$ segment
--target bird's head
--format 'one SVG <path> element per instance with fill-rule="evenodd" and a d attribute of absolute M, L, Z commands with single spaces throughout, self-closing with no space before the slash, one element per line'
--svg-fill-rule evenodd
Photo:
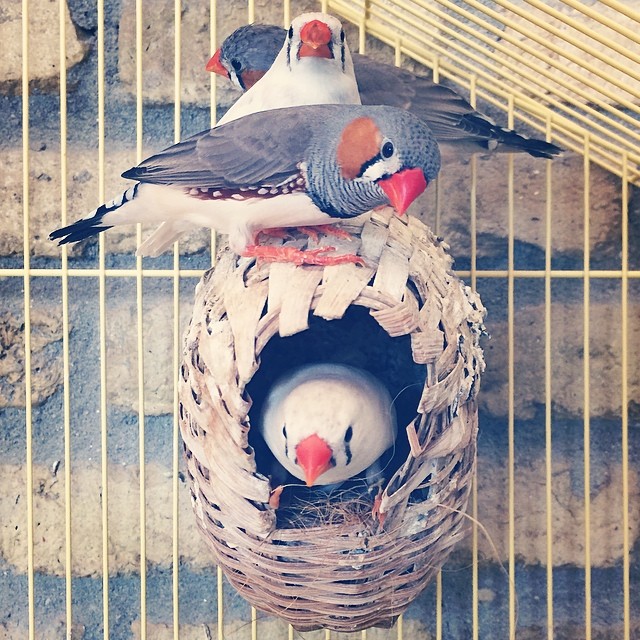
<path fill-rule="evenodd" d="M 273 63 L 278 53 L 282 49 L 287 33 L 285 29 L 272 25 L 251 24 L 240 27 L 224 40 L 221 46 L 210 59 L 206 66 L 206 70 L 229 79 L 234 85 L 243 91 L 248 90 L 266 73 Z"/>
<path fill-rule="evenodd" d="M 438 146 L 429 128 L 421 121 L 407 112 L 386 107 L 370 107 L 365 114 L 339 123 L 335 135 L 335 144 L 318 146 L 312 150 L 307 170 L 308 180 L 311 186 L 311 197 L 319 208 L 335 217 L 351 217 L 380 206 L 391 205 L 398 215 L 402 215 L 416 198 L 437 175 L 440 167 L 440 154 Z M 333 171 L 325 171 L 328 165 Z M 333 123 L 328 123 L 329 129 Z"/>
<path fill-rule="evenodd" d="M 242 26 L 225 39 L 221 46 L 208 61 L 205 69 L 229 79 L 236 86 L 245 92 L 266 74 L 278 57 L 290 70 L 298 69 L 302 72 L 309 69 L 308 64 L 315 70 L 322 69 L 329 74 L 338 68 L 343 74 L 351 76 L 353 65 L 341 22 L 332 15 L 321 13 L 306 13 L 298 16 L 293 20 L 288 30 L 272 25 L 264 25 L 254 24 Z"/>
<path fill-rule="evenodd" d="M 352 422 L 356 420 L 353 403 L 345 397 L 340 382 L 329 379 L 319 379 L 306 382 L 293 391 L 283 403 L 282 422 L 282 439 L 285 453 L 293 467 L 290 471 L 309 486 L 329 484 L 342 481 L 360 471 L 351 471 L 352 454 L 351 445 L 353 430 Z"/>
<path fill-rule="evenodd" d="M 309 64 L 327 64 L 327 60 L 333 66 L 339 65 L 344 73 L 347 57 L 351 65 L 351 59 L 341 22 L 332 15 L 321 13 L 307 13 L 297 16 L 292 22 L 287 33 L 284 47 L 287 57 L 287 63 L 290 68 L 300 65 Z M 324 62 L 318 63 L 309 60 L 320 59 Z"/>
<path fill-rule="evenodd" d="M 301 374 L 303 380 L 287 393 L 267 417 L 264 429 L 271 425 L 279 433 L 264 434 L 271 448 L 282 465 L 309 486 L 332 484 L 342 482 L 368 468 L 395 440 L 395 417 L 388 392 L 382 385 L 362 371 L 341 365 L 327 365 L 315 366 L 311 372 Z"/>

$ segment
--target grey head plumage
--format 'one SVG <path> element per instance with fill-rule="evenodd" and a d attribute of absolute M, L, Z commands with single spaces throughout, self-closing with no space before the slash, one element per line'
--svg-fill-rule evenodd
<path fill-rule="evenodd" d="M 340 109 L 342 117 L 332 117 L 323 122 L 321 130 L 311 139 L 308 150 L 307 175 L 310 196 L 318 207 L 335 217 L 351 217 L 388 203 L 389 193 L 380 186 L 387 179 L 406 170 L 421 169 L 425 182 L 424 187 L 435 179 L 440 169 L 440 153 L 438 145 L 429 127 L 417 117 L 403 110 L 386 106 L 350 107 L 345 106 Z"/>
<path fill-rule="evenodd" d="M 274 25 L 252 24 L 241 26 L 225 39 L 220 48 L 220 62 L 227 69 L 229 79 L 244 91 L 256 81 L 249 75 L 256 71 L 262 74 L 268 70 L 284 42 L 287 34 L 286 30 Z"/>

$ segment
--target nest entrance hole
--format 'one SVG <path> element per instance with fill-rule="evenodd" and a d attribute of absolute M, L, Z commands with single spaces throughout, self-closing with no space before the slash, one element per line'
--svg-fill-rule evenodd
<path fill-rule="evenodd" d="M 320 363 L 344 364 L 363 369 L 378 379 L 389 391 L 397 414 L 398 434 L 394 450 L 383 459 L 385 483 L 406 459 L 409 453 L 409 446 L 404 429 L 417 415 L 416 410 L 425 384 L 425 368 L 413 361 L 409 335 L 391 338 L 370 314 L 368 308 L 353 305 L 347 310 L 342 318 L 329 321 L 310 315 L 308 330 L 287 337 L 273 336 L 260 354 L 260 367 L 245 389 L 253 401 L 249 416 L 253 427 L 249 433 L 249 441 L 255 452 L 255 459 L 258 472 L 268 476 L 274 464 L 278 464 L 262 438 L 257 428 L 264 402 L 274 382 L 291 371 L 302 366 Z M 372 498 L 361 473 L 329 494 L 316 487 L 310 489 L 303 485 L 299 479 L 289 476 L 289 481 L 300 486 L 286 488 L 278 512 L 278 528 L 293 528 L 317 526 L 325 524 L 345 524 L 362 519 L 364 513 L 371 513 Z"/>

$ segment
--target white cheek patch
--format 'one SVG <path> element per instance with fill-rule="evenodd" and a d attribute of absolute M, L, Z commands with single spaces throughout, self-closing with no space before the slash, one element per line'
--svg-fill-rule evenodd
<path fill-rule="evenodd" d="M 392 175 L 398 172 L 401 167 L 401 161 L 397 154 L 388 159 L 380 160 L 369 166 L 358 180 L 374 182 L 386 175 Z"/>

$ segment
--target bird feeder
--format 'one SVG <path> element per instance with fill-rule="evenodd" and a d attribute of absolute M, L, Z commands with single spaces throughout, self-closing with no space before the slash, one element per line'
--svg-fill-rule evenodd
<path fill-rule="evenodd" d="M 368 213 L 360 227 L 343 226 L 355 236 L 345 249 L 363 256 L 365 263 L 318 266 L 257 262 L 225 251 L 197 286 L 193 316 L 187 332 L 180 382 L 180 418 L 192 503 L 199 529 L 230 583 L 256 608 L 283 618 L 300 631 L 322 628 L 348 632 L 375 626 L 389 627 L 434 577 L 466 530 L 465 511 L 470 494 L 476 459 L 477 415 L 476 396 L 484 363 L 479 341 L 485 311 L 477 295 L 452 272 L 452 261 L 443 243 L 416 217 L 398 218 L 385 210 Z M 257 402 L 251 387 L 262 376 L 266 384 L 285 367 L 303 364 L 316 357 L 333 358 L 365 368 L 414 389 L 415 404 L 399 416 L 398 446 L 405 454 L 380 490 L 376 514 L 369 508 L 345 515 L 343 506 L 332 516 L 331 498 L 318 521 L 284 521 L 275 506 L 269 479 L 258 463 L 251 428 Z M 335 239 L 321 236 L 319 242 L 336 246 Z M 410 371 L 413 382 L 402 380 L 403 371 Z M 306 241 L 295 239 L 287 242 L 300 248 Z"/>

